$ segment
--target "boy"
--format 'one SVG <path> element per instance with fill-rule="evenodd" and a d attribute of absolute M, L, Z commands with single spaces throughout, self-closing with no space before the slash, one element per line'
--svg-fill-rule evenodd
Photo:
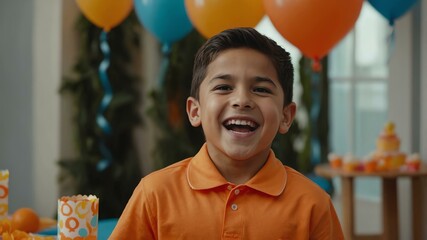
<path fill-rule="evenodd" d="M 109 239 L 295 239 L 343 239 L 341 228 L 333 206 L 329 197 L 323 190 L 298 172 L 282 164 L 275 156 L 271 148 L 272 141 L 277 133 L 285 134 L 290 127 L 296 113 L 296 105 L 292 102 L 293 70 L 289 53 L 279 46 L 272 40 L 249 28 L 238 28 L 224 31 L 208 40 L 199 50 L 195 59 L 191 92 L 186 105 L 188 117 L 193 127 L 201 126 L 204 132 L 206 142 L 196 155 L 144 177 L 135 190 Z"/>

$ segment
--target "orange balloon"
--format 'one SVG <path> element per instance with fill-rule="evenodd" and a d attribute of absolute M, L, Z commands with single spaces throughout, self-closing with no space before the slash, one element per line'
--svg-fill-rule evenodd
<path fill-rule="evenodd" d="M 255 27 L 265 14 L 264 8 L 262 0 L 185 0 L 185 5 L 187 13 L 193 25 L 204 37 L 209 38 L 218 33 L 229 28 L 242 27 Z"/>
<path fill-rule="evenodd" d="M 76 0 L 78 6 L 82 12 L 85 17 L 94 24 L 102 29 L 107 32 L 122 22 L 129 14 L 132 9 L 133 5 L 133 0 Z"/>
<path fill-rule="evenodd" d="M 299 49 L 305 56 L 318 60 L 324 57 L 353 27 L 361 11 L 363 0 L 264 0 L 264 4 L 266 13 L 277 30 L 283 37 Z"/>

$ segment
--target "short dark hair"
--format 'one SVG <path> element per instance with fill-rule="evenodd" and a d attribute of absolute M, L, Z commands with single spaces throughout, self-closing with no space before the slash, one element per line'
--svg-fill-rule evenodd
<path fill-rule="evenodd" d="M 261 34 L 256 30 L 252 28 L 235 28 L 226 30 L 212 37 L 206 42 L 201 47 L 196 54 L 193 69 L 193 75 L 190 95 L 198 100 L 199 96 L 199 89 L 202 82 L 205 77 L 208 66 L 221 52 L 229 49 L 240 48 L 250 48 L 265 54 L 272 62 L 277 72 L 278 77 L 285 96 L 284 103 L 286 105 L 292 102 L 293 94 L 293 71 L 294 71 L 289 52 L 280 46 L 273 40 Z"/>

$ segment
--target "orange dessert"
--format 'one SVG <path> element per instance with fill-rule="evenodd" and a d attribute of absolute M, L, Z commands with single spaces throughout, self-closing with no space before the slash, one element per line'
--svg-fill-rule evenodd
<path fill-rule="evenodd" d="M 372 153 L 371 155 L 363 159 L 363 161 L 364 171 L 370 173 L 375 172 L 377 171 L 378 161 Z"/>
<path fill-rule="evenodd" d="M 376 143 L 377 145 L 377 151 L 380 152 L 385 152 L 398 151 L 400 147 L 400 140 L 398 137 L 395 132 L 395 127 L 394 123 L 390 122 L 387 122 L 383 130 L 378 138 Z"/>
<path fill-rule="evenodd" d="M 419 154 L 415 153 L 413 154 L 412 154 L 406 158 L 406 165 L 408 169 L 408 170 L 413 171 L 418 171 L 420 169 L 421 165 L 421 160 Z"/>
<path fill-rule="evenodd" d="M 343 161 L 342 156 L 333 153 L 329 153 L 328 156 L 328 160 L 331 167 L 331 168 L 336 169 L 340 169 L 342 167 L 343 163 Z"/>
<path fill-rule="evenodd" d="M 387 167 L 384 161 L 382 160 L 384 159 L 382 159 L 378 161 L 377 170 L 378 171 L 388 171 Z"/>
<path fill-rule="evenodd" d="M 347 154 L 343 159 L 343 170 L 346 171 L 352 172 L 353 171 L 357 171 L 359 167 L 359 160 L 357 158 L 350 154 Z"/>
<path fill-rule="evenodd" d="M 393 163 L 395 168 L 397 169 L 405 165 L 406 159 L 406 154 L 401 152 L 396 152 L 398 153 L 393 154 Z"/>
<path fill-rule="evenodd" d="M 377 146 L 376 150 L 375 155 L 378 160 L 378 170 L 383 171 L 389 171 L 398 170 L 402 168 L 405 164 L 406 155 L 400 151 L 400 141 L 399 137 L 395 134 L 395 125 L 391 122 L 387 122 L 385 125 L 383 130 L 380 134 L 377 140 Z"/>
<path fill-rule="evenodd" d="M 375 172 L 377 171 L 377 167 L 378 163 L 375 161 L 367 161 L 369 162 L 365 162 L 364 167 L 364 171 L 370 173 Z"/>

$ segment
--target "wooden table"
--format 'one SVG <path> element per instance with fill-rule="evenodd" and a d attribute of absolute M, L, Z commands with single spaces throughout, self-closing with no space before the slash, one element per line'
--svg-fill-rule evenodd
<path fill-rule="evenodd" d="M 422 178 L 427 176 L 427 166 L 423 165 L 419 171 L 395 171 L 370 173 L 362 172 L 350 172 L 339 169 L 333 169 L 327 164 L 321 164 L 315 167 L 315 173 L 320 176 L 328 178 L 336 177 L 340 177 L 342 182 L 343 227 L 345 239 L 352 240 L 372 240 L 376 239 L 395 240 L 399 239 L 399 225 L 397 193 L 397 179 L 401 177 L 408 177 L 411 179 L 412 196 L 412 221 L 413 240 L 422 240 L 422 207 L 427 203 L 423 201 L 422 184 Z M 358 177 L 378 177 L 382 179 L 382 211 L 383 231 L 381 235 L 356 235 L 354 223 L 355 218 L 354 189 L 354 179 Z"/>

